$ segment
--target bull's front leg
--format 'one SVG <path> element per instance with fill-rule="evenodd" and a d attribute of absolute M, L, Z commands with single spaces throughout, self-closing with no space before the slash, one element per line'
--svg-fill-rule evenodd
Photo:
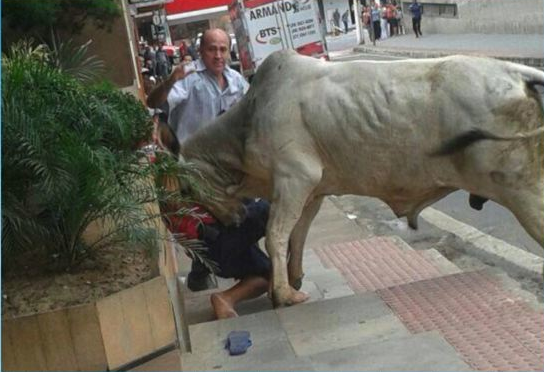
<path fill-rule="evenodd" d="M 269 219 L 267 227 L 266 248 L 272 263 L 271 296 L 275 306 L 287 306 L 302 302 L 310 298 L 307 294 L 292 287 L 289 283 L 289 278 L 287 270 L 287 260 L 289 240 L 294 229 L 302 215 L 307 201 L 321 178 L 322 168 L 314 164 L 307 158 L 305 163 L 289 164 L 292 168 L 276 172 L 274 183 L 274 188 Z"/>
<path fill-rule="evenodd" d="M 294 288 L 298 290 L 302 287 L 302 280 L 304 275 L 302 266 L 304 245 L 305 243 L 309 228 L 320 208 L 324 197 L 322 196 L 318 196 L 311 200 L 304 209 L 300 218 L 292 231 L 289 242 L 288 275 L 290 285 Z"/>

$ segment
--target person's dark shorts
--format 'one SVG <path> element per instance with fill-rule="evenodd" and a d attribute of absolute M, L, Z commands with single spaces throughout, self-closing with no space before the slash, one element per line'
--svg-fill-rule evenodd
<path fill-rule="evenodd" d="M 260 276 L 268 278 L 271 270 L 271 262 L 267 255 L 258 247 L 257 243 L 265 234 L 269 211 L 269 203 L 263 200 L 257 202 L 253 201 L 245 204 L 247 211 L 247 217 L 240 226 L 225 226 L 220 223 L 205 226 L 202 236 L 207 249 L 205 256 L 216 263 L 219 267 L 216 273 L 219 277 L 242 279 L 251 276 Z"/>

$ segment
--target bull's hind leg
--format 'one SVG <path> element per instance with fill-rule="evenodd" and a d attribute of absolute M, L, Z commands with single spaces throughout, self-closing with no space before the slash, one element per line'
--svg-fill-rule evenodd
<path fill-rule="evenodd" d="M 271 295 L 275 306 L 284 306 L 299 303 L 308 299 L 308 295 L 291 287 L 288 280 L 287 263 L 288 244 L 292 232 L 303 213 L 307 200 L 320 180 L 322 172 L 321 166 L 310 159 L 299 156 L 292 156 L 283 165 L 286 169 L 280 169 L 275 172 L 274 179 L 274 187 L 266 238 L 266 248 L 272 262 Z"/>
<path fill-rule="evenodd" d="M 289 242 L 289 251 L 288 270 L 289 284 L 298 291 L 302 285 L 303 272 L 302 265 L 304 244 L 311 224 L 319 210 L 323 200 L 324 196 L 318 196 L 309 202 L 304 209 L 302 214 L 291 234 Z"/>
<path fill-rule="evenodd" d="M 499 203 L 510 209 L 527 232 L 530 235 L 544 248 L 544 188 L 542 184 L 541 187 L 536 187 L 532 190 L 513 190 L 500 196 L 501 200 L 497 200 Z"/>

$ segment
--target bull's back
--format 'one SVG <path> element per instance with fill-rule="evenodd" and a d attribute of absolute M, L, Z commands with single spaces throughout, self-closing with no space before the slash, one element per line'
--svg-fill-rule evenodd
<path fill-rule="evenodd" d="M 278 53 L 264 63 L 253 85 L 255 98 L 260 101 L 255 113 L 255 123 L 259 123 L 262 138 L 267 138 L 270 152 L 283 151 L 287 147 L 313 148 L 323 165 L 330 184 L 347 188 L 344 192 L 373 193 L 368 189 L 362 190 L 354 188 L 383 188 L 384 184 L 397 188 L 407 179 L 418 180 L 424 185 L 437 174 L 445 180 L 453 175 L 443 168 L 441 161 L 430 161 L 428 154 L 446 140 L 465 130 L 470 130 L 475 123 L 485 126 L 492 125 L 490 119 L 496 110 L 511 100 L 525 96 L 524 88 L 515 74 L 506 73 L 506 65 L 499 61 L 467 57 L 454 57 L 416 61 L 328 63 L 290 53 Z M 361 185 L 362 174 L 371 175 L 372 181 Z M 273 158 L 282 157 L 278 152 Z M 482 128 L 494 131 L 498 128 Z"/>

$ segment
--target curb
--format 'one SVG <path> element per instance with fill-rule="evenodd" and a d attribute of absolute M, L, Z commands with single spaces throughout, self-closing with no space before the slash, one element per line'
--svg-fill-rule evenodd
<path fill-rule="evenodd" d="M 376 47 L 358 46 L 353 48 L 353 52 L 378 54 L 402 57 L 415 58 L 432 58 L 443 57 L 451 55 L 460 54 L 488 57 L 506 61 L 518 63 L 537 68 L 544 69 L 544 58 L 530 57 L 504 56 L 485 54 L 477 51 L 459 50 L 444 51 L 432 50 L 424 50 L 420 49 L 414 50 L 410 49 L 388 48 Z"/>
<path fill-rule="evenodd" d="M 512 245 L 502 240 L 487 234 L 473 227 L 459 221 L 431 207 L 422 211 L 420 216 L 429 223 L 442 230 L 450 233 L 456 236 L 465 245 L 469 245 L 461 250 L 466 254 L 480 258 L 496 266 L 532 279 L 540 282 L 543 278 L 543 270 L 544 260 L 543 258 Z"/>

